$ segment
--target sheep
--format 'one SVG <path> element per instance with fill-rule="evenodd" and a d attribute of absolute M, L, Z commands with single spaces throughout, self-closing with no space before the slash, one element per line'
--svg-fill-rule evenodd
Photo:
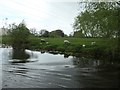
<path fill-rule="evenodd" d="M 45 39 L 41 39 L 41 42 L 46 42 Z"/>
<path fill-rule="evenodd" d="M 91 45 L 93 45 L 97 42 L 93 41 L 92 40 Z"/>
<path fill-rule="evenodd" d="M 42 45 L 42 43 L 39 44 Z"/>
<path fill-rule="evenodd" d="M 87 45 L 83 44 L 82 47 L 85 47 Z"/>
<path fill-rule="evenodd" d="M 49 44 L 49 42 L 46 42 L 46 44 Z"/>
<path fill-rule="evenodd" d="M 70 41 L 66 40 L 64 40 L 64 44 L 70 44 Z"/>

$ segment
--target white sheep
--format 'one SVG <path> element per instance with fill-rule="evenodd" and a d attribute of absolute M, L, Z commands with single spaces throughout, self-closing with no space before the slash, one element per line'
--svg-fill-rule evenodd
<path fill-rule="evenodd" d="M 49 44 L 49 42 L 46 42 L 46 44 Z"/>
<path fill-rule="evenodd" d="M 66 40 L 64 40 L 64 44 L 70 44 L 70 41 Z"/>
<path fill-rule="evenodd" d="M 92 40 L 91 45 L 93 45 L 97 42 L 93 41 Z"/>
<path fill-rule="evenodd" d="M 39 44 L 42 45 L 42 43 Z"/>
<path fill-rule="evenodd" d="M 45 39 L 41 39 L 41 42 L 46 42 Z"/>
<path fill-rule="evenodd" d="M 85 47 L 87 45 L 83 44 L 82 47 Z"/>

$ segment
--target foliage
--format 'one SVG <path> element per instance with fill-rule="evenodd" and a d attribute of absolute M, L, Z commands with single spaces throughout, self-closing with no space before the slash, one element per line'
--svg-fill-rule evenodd
<path fill-rule="evenodd" d="M 64 37 L 64 32 L 62 30 L 58 29 L 59 30 L 55 30 L 49 33 L 51 34 L 48 36 L 53 37 Z"/>
<path fill-rule="evenodd" d="M 35 35 L 36 37 L 37 33 L 37 30 L 34 28 L 32 28 L 28 31 L 30 31 L 31 35 Z"/>
<path fill-rule="evenodd" d="M 116 41 L 117 39 L 100 38 L 76 38 L 72 37 L 67 38 L 63 37 L 65 38 L 45 38 L 46 41 L 50 43 L 49 44 L 43 43 L 41 45 L 41 39 L 40 37 L 30 36 L 29 39 L 30 43 L 29 41 L 29 46 L 30 48 L 28 49 L 35 50 L 54 51 L 52 52 L 57 51 L 58 51 L 58 52 L 78 56 L 82 55 L 82 56 L 86 55 L 84 56 L 89 56 L 89 55 L 96 58 L 100 58 L 104 59 L 105 58 L 111 59 L 115 60 L 113 59 L 119 60 L 120 56 L 119 55 L 119 50 L 117 48 L 117 43 Z M 70 45 L 66 45 L 64 44 L 64 40 L 68 40 L 70 41 Z M 6 37 L 3 37 L 3 43 L 6 43 L 8 41 Z M 91 45 L 91 42 L 94 41 L 97 43 L 95 45 Z M 87 47 L 82 47 L 83 44 L 87 45 L 85 46 Z M 44 39 L 43 36 L 42 39 Z M 19 57 L 19 54 L 18 55 Z"/>
<path fill-rule="evenodd" d="M 86 37 L 106 37 L 108 38 L 113 37 L 117 37 L 118 29 L 118 17 L 119 19 L 118 12 L 118 4 L 117 6 L 116 2 L 88 2 L 83 4 L 85 4 L 85 10 L 78 15 L 75 19 L 75 21 L 74 26 L 73 26 L 75 30 L 81 31 L 85 36 Z"/>
<path fill-rule="evenodd" d="M 75 31 L 73 36 L 76 37 L 84 38 L 85 37 L 83 33 L 80 31 Z"/>
<path fill-rule="evenodd" d="M 44 29 L 42 29 L 39 33 L 41 37 L 49 37 L 49 31 L 48 31 Z"/>
<path fill-rule="evenodd" d="M 29 42 L 28 39 L 30 34 L 29 30 L 24 23 L 25 22 L 20 23 L 19 25 L 12 24 L 9 30 L 9 35 L 11 40 L 11 44 L 14 50 L 15 49 L 22 50 L 20 49 L 25 50 L 27 47 L 28 49 L 29 44 L 28 46 Z"/>

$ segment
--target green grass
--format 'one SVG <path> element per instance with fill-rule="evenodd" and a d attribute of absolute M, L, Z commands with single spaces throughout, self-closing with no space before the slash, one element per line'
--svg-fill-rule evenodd
<path fill-rule="evenodd" d="M 80 56 L 80 54 L 75 54 L 77 53 L 81 53 L 85 55 L 85 56 L 89 55 L 95 57 L 102 57 L 110 59 L 114 59 L 114 57 L 119 57 L 115 55 L 113 54 L 117 53 L 116 50 L 116 46 L 117 44 L 116 39 L 100 38 L 72 38 L 74 37 L 70 38 L 44 38 L 47 42 L 49 42 L 49 45 L 48 45 L 44 43 L 41 46 L 40 44 L 40 40 L 43 39 L 43 38 L 38 38 L 40 37 L 35 38 L 31 37 L 31 43 L 33 47 L 33 49 L 37 49 L 40 50 L 38 49 L 44 50 L 48 50 L 48 51 L 50 50 L 55 51 L 55 50 L 66 53 L 72 53 L 73 56 L 74 54 Z M 64 39 L 65 41 L 66 39 L 70 41 L 70 44 L 69 45 L 65 45 L 64 43 Z M 95 45 L 91 45 L 91 42 L 94 41 L 96 42 Z M 83 44 L 87 45 L 84 47 L 82 47 Z"/>
<path fill-rule="evenodd" d="M 49 42 L 50 45 L 54 45 L 63 46 L 64 44 L 64 40 L 69 40 L 71 45 L 76 46 L 77 44 L 77 46 L 85 44 L 87 46 L 91 46 L 91 42 L 94 41 L 96 42 L 95 45 L 100 46 L 110 47 L 114 47 L 116 44 L 116 40 L 114 39 L 100 38 L 77 38 L 71 37 L 69 38 L 44 38 L 48 43 Z M 37 37 L 30 37 L 29 39 L 31 44 L 35 45 L 39 45 L 41 41 L 42 38 L 43 40 L 43 38 Z M 2 41 L 2 43 L 9 44 L 10 44 L 10 38 L 5 36 L 1 37 L 3 38 L 0 37 L 0 41 Z"/>
<path fill-rule="evenodd" d="M 115 40 L 114 39 L 110 39 L 96 38 L 43 38 L 52 45 L 59 45 L 60 46 L 64 44 L 64 40 L 66 40 L 66 39 L 70 41 L 71 45 L 81 45 L 85 44 L 86 46 L 89 45 L 87 46 L 91 45 L 92 40 L 93 41 L 97 42 L 95 44 L 97 45 L 110 47 L 114 45 L 115 45 Z M 42 38 L 31 38 L 31 42 L 34 43 L 36 42 L 37 44 L 39 42 L 40 44 L 40 39 Z"/>
<path fill-rule="evenodd" d="M 50 45 L 64 46 L 64 40 L 69 40 L 70 41 L 70 45 L 75 46 L 83 45 L 84 44 L 89 47 L 90 45 L 91 47 L 91 42 L 94 41 L 96 42 L 95 45 L 103 47 L 101 46 L 110 48 L 115 46 L 116 44 L 116 40 L 114 39 L 100 38 L 77 38 L 71 37 L 69 38 L 44 38 L 48 43 L 49 42 Z M 43 39 L 43 38 L 37 37 L 30 37 L 29 40 L 31 44 L 31 45 L 35 45 L 39 47 L 40 43 L 41 43 L 41 39 Z M 0 38 L 0 42 L 2 39 L 2 43 L 9 44 L 10 44 L 10 38 L 5 36 L 1 37 L 3 38 Z"/>
<path fill-rule="evenodd" d="M 35 37 L 31 36 L 29 39 L 30 43 L 29 44 L 29 49 L 34 50 L 42 50 L 53 51 L 57 51 L 55 50 L 65 53 L 71 53 L 73 55 L 77 53 L 78 56 L 80 55 L 78 53 L 81 53 L 85 55 L 89 55 L 89 54 L 93 56 L 100 57 L 108 57 L 108 58 L 110 57 L 111 59 L 111 55 L 114 59 L 114 57 L 118 57 L 117 52 L 118 54 L 118 52 L 116 48 L 117 42 L 116 42 L 117 40 L 116 39 L 100 38 L 76 38 L 72 37 L 66 38 L 47 38 Z M 6 44 L 10 44 L 11 42 L 10 43 L 10 38 L 8 37 L 2 37 L 2 42 Z M 47 43 L 48 41 L 49 43 L 50 44 L 42 43 L 41 45 L 41 39 L 45 39 Z M 65 43 L 64 45 L 64 40 L 69 40 L 70 42 L 70 44 L 66 45 Z M 95 45 L 91 45 L 91 42 L 94 41 L 96 42 Z M 83 44 L 87 45 L 84 47 L 82 47 Z M 117 56 L 113 55 L 116 54 Z"/>

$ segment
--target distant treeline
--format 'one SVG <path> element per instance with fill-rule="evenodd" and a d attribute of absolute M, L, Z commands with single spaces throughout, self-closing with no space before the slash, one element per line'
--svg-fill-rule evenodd
<path fill-rule="evenodd" d="M 30 33 L 35 36 L 42 37 L 54 37 L 52 38 L 57 37 L 66 37 L 68 35 L 64 34 L 63 30 L 60 29 L 54 30 L 50 32 L 48 30 L 44 29 L 43 29 L 39 31 L 40 32 L 36 31 L 36 29 L 30 29 Z"/>

